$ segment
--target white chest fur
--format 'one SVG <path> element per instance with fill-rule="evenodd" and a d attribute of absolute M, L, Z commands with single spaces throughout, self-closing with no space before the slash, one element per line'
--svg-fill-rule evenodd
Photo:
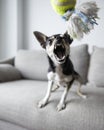
<path fill-rule="evenodd" d="M 56 72 L 55 73 L 51 72 L 49 72 L 47 76 L 48 78 L 48 80 L 53 80 L 57 85 L 66 87 L 68 84 L 72 79 L 72 75 L 64 75 L 62 71 L 62 69 L 59 65 L 57 68 L 56 66 Z"/>
<path fill-rule="evenodd" d="M 63 74 L 62 69 L 59 65 L 57 68 L 56 66 L 56 78 L 55 76 L 56 83 L 57 81 L 59 85 L 66 86 L 72 79 L 72 75 L 67 75 Z"/>

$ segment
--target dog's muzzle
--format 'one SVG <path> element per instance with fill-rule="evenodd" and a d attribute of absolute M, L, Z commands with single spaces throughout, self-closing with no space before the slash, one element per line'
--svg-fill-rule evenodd
<path fill-rule="evenodd" d="M 66 57 L 66 53 L 65 55 L 66 51 L 64 44 L 55 44 L 54 47 L 54 53 L 56 60 L 60 63 L 64 62 Z"/>

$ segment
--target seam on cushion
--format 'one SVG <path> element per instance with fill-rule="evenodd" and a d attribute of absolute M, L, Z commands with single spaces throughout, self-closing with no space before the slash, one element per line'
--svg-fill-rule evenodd
<path fill-rule="evenodd" d="M 0 121 L 4 122 L 5 123 L 12 124 L 10 125 L 15 125 L 15 126 L 23 128 L 27 130 L 31 130 L 33 129 L 28 129 L 22 125 L 18 124 L 14 122 L 3 119 L 0 119 Z"/>

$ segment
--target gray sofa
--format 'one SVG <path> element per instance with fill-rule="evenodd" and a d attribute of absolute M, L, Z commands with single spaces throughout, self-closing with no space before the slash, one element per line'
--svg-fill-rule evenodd
<path fill-rule="evenodd" d="M 52 94 L 52 95 L 47 106 L 41 109 L 37 107 L 38 101 L 44 97 L 46 91 L 47 85 L 47 79 L 46 75 L 47 75 L 48 62 L 44 51 L 26 50 L 19 50 L 15 58 L 3 61 L 0 62 L 0 130 L 104 130 L 104 49 L 102 48 L 94 47 L 93 52 L 90 57 L 88 50 L 88 45 L 80 45 L 75 47 L 71 47 L 71 58 L 75 67 L 76 71 L 78 71 L 82 77 L 83 81 L 82 92 L 87 95 L 87 99 L 83 99 L 76 95 L 76 85 L 73 85 L 68 95 L 66 102 L 66 109 L 57 113 L 56 107 L 61 96 L 63 88 L 61 88 Z"/>

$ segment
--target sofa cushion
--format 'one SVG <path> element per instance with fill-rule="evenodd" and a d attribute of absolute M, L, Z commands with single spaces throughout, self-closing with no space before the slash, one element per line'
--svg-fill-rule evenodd
<path fill-rule="evenodd" d="M 21 74 L 20 73 L 16 68 L 9 64 L 0 64 L 0 82 L 4 82 L 8 81 L 17 80 L 21 79 Z"/>
<path fill-rule="evenodd" d="M 90 59 L 88 51 L 88 45 L 84 44 L 82 45 L 80 45 L 75 47 L 71 47 L 71 51 L 70 49 L 71 53 L 70 54 L 72 62 L 73 62 L 75 70 L 79 73 L 82 79 L 84 85 L 88 80 L 87 79 L 88 70 L 89 66 L 89 59 Z"/>
<path fill-rule="evenodd" d="M 81 130 L 104 130 L 104 89 L 102 88 L 92 87 L 86 86 L 82 87 L 82 92 L 86 93 L 89 97 L 85 100 L 79 97 L 74 89 L 71 89 L 68 94 L 68 96 L 66 100 L 66 109 L 62 111 L 58 112 L 56 109 L 58 103 L 63 92 L 63 88 L 61 88 L 52 94 L 50 98 L 49 102 L 45 107 L 40 109 L 37 105 L 38 103 L 45 95 L 47 87 L 47 82 L 43 81 L 27 80 L 21 80 L 17 81 L 5 83 L 0 84 L 0 119 L 4 121 L 10 122 L 28 129 L 29 130 Z"/>
<path fill-rule="evenodd" d="M 89 83 L 93 84 L 100 87 L 104 87 L 104 48 L 101 48 L 94 46 L 92 55 L 91 56 L 90 65 L 89 69 L 88 78 Z"/>
<path fill-rule="evenodd" d="M 15 59 L 15 65 L 16 67 L 21 73 L 24 78 L 40 80 L 47 80 L 47 79 L 46 75 L 47 77 L 48 62 L 47 57 L 45 53 L 45 51 L 41 50 L 38 51 L 34 50 L 20 50 L 17 54 L 16 58 Z M 71 58 L 74 64 L 76 72 L 77 70 L 82 77 L 83 81 L 84 84 L 87 80 L 87 75 L 89 60 L 88 50 L 88 46 L 86 45 L 79 45 L 81 46 L 71 47 Z"/>
<path fill-rule="evenodd" d="M 20 126 L 12 123 L 8 121 L 8 122 L 7 121 L 2 121 L 2 120 L 0 120 L 0 130 L 27 130 L 27 129 L 24 128 Z M 28 129 L 28 130 L 30 130 Z"/>

